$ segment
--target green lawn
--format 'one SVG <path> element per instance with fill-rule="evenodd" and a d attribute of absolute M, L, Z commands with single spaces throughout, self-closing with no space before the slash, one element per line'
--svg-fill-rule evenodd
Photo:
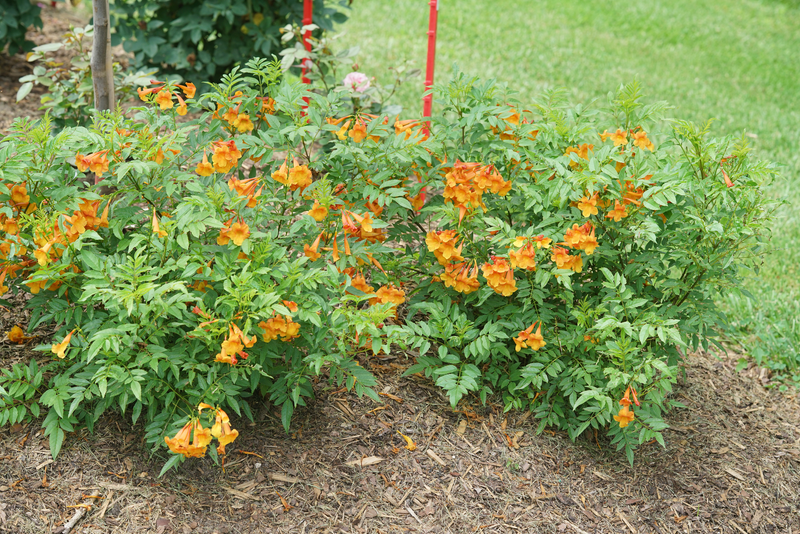
<path fill-rule="evenodd" d="M 717 134 L 739 134 L 746 129 L 758 154 L 781 164 L 783 174 L 769 192 L 788 201 L 776 221 L 773 239 L 774 253 L 766 260 L 759 278 L 748 281 L 748 288 L 757 298 L 754 302 L 727 295 L 720 300 L 735 327 L 732 332 L 755 359 L 800 382 L 800 284 L 798 277 L 800 219 L 794 206 L 800 198 L 800 115 L 800 3 L 796 0 L 680 0 L 620 3 L 596 0 L 479 1 L 441 0 L 436 81 L 448 80 L 453 62 L 469 74 L 494 77 L 520 92 L 522 101 L 548 88 L 566 87 L 575 101 L 586 101 L 600 97 L 637 77 L 651 100 L 666 100 L 675 106 L 671 116 L 699 121 L 715 117 Z M 374 0 L 356 2 L 339 45 L 362 47 L 358 59 L 360 71 L 388 82 L 387 67 L 409 60 L 424 71 L 428 6 L 423 0 Z M 399 91 L 400 102 L 410 111 L 421 110 L 421 77 Z"/>

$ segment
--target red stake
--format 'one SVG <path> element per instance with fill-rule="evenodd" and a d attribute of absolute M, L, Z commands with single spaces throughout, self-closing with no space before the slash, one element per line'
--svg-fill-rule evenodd
<path fill-rule="evenodd" d="M 303 26 L 312 24 L 313 18 L 313 0 L 304 0 Z M 312 31 L 306 31 L 303 35 L 303 43 L 306 51 L 311 52 L 311 44 L 309 40 Z M 309 85 L 310 81 L 306 76 L 307 70 L 306 61 L 304 59 L 302 69 L 302 82 Z"/>
<path fill-rule="evenodd" d="M 427 63 L 425 85 L 425 90 L 431 90 L 434 77 L 435 55 L 437 27 L 439 0 L 429 0 L 430 10 L 428 36 L 428 42 Z M 423 97 L 423 117 L 430 117 L 432 105 L 432 93 Z M 428 135 L 429 122 L 426 122 L 425 134 Z"/>

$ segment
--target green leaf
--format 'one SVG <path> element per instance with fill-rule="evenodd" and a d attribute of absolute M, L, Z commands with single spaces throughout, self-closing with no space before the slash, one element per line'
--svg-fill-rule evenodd
<path fill-rule="evenodd" d="M 181 454 L 174 454 L 165 464 L 157 477 L 160 478 L 170 470 L 175 467 L 181 464 L 186 458 Z"/>

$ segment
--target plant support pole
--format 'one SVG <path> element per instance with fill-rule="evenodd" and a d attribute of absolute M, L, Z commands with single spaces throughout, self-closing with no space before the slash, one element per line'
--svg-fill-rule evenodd
<path fill-rule="evenodd" d="M 91 66 L 94 94 L 94 108 L 99 111 L 109 110 L 114 111 L 115 97 L 110 38 L 109 5 L 107 0 L 93 0 L 93 18 L 94 34 L 91 59 Z"/>
<path fill-rule="evenodd" d="M 429 20 L 428 39 L 427 61 L 425 85 L 425 92 L 429 91 L 432 87 L 434 76 L 435 56 L 439 0 L 429 0 L 430 10 Z M 428 94 L 423 97 L 423 117 L 430 117 L 432 105 L 432 94 Z M 428 133 L 429 122 L 426 122 L 425 134 Z"/>
<path fill-rule="evenodd" d="M 306 26 L 313 23 L 313 0 L 304 0 L 303 25 Z M 306 51 L 311 52 L 311 44 L 309 40 L 311 34 L 310 30 L 303 33 L 303 44 Z M 309 85 L 310 81 L 306 76 L 307 70 L 306 62 L 310 60 L 304 59 L 302 67 L 302 82 Z"/>

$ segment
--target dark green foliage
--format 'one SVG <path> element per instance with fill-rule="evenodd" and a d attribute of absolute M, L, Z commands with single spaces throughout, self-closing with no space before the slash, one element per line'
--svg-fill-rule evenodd
<path fill-rule="evenodd" d="M 121 42 L 126 50 L 135 54 L 134 68 L 157 68 L 163 72 L 176 74 L 195 82 L 207 79 L 217 80 L 236 64 L 253 56 L 268 57 L 281 51 L 280 29 L 288 24 L 302 24 L 303 3 L 296 0 L 219 0 L 200 2 L 188 0 L 117 0 L 112 7 L 112 26 L 116 31 L 113 44 Z M 334 23 L 343 23 L 347 18 L 341 9 L 348 4 L 343 0 L 327 1 L 315 0 L 313 23 L 322 30 L 331 30 Z"/>

